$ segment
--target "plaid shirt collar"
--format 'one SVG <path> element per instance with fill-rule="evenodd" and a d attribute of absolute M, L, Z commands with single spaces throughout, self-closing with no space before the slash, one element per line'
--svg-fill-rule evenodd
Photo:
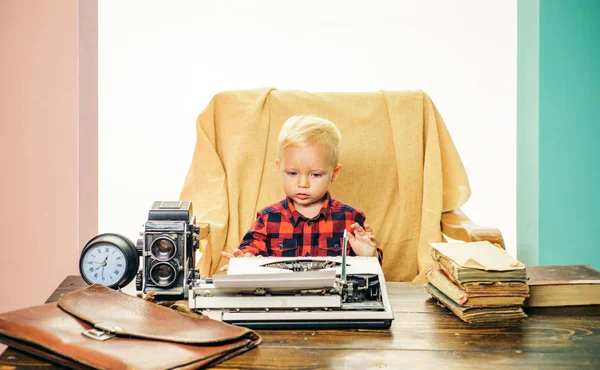
<path fill-rule="evenodd" d="M 291 223 L 295 227 L 300 219 L 308 219 L 297 211 L 294 206 L 292 200 L 287 196 L 286 199 L 283 203 L 284 208 Z M 318 215 L 312 219 L 317 219 L 322 216 L 326 220 L 330 213 L 330 207 L 332 200 L 329 191 L 327 191 L 323 198 L 324 201 Z"/>

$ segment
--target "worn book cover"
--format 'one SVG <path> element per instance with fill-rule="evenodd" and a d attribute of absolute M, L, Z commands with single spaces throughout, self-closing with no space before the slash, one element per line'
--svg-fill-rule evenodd
<path fill-rule="evenodd" d="M 432 247 L 432 257 L 449 276 L 458 283 L 475 282 L 514 281 L 519 282 L 526 282 L 526 275 L 525 266 L 505 251 L 486 241 L 481 242 L 455 243 L 429 243 Z"/>
<path fill-rule="evenodd" d="M 469 323 L 502 322 L 525 319 L 527 316 L 520 306 L 486 307 L 460 306 L 430 283 L 425 283 L 425 290 L 462 320 Z"/>
<path fill-rule="evenodd" d="M 528 285 L 524 283 L 502 282 L 495 282 L 487 284 L 478 284 L 466 283 L 470 285 L 474 285 L 479 288 L 466 291 L 463 285 L 452 281 L 442 269 L 438 268 L 431 268 L 427 274 L 427 280 L 439 290 L 459 305 L 478 306 L 488 307 L 489 306 L 503 306 L 522 305 L 529 292 Z"/>
<path fill-rule="evenodd" d="M 596 270 L 590 265 L 561 265 L 557 266 L 527 266 L 528 283 L 530 290 L 530 297 L 524 302 L 524 306 L 535 307 L 571 306 L 584 305 L 600 305 L 600 272 Z"/>

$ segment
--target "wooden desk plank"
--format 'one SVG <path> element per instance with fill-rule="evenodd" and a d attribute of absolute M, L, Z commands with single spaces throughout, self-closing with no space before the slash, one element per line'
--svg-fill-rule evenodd
<path fill-rule="evenodd" d="M 509 352 L 513 351 L 540 352 L 548 353 L 573 351 L 594 352 L 600 348 L 600 320 L 587 320 L 583 318 L 531 318 L 519 326 L 486 326 L 474 327 L 450 317 L 422 314 L 396 315 L 394 324 L 389 331 L 376 330 L 286 331 L 257 331 L 264 338 L 261 347 L 294 348 L 300 347 L 313 348 L 360 349 L 384 350 L 388 349 L 403 350 L 446 351 L 480 351 Z"/>
<path fill-rule="evenodd" d="M 46 303 L 54 302 L 58 301 L 61 297 L 70 292 L 88 286 L 88 284 L 79 276 L 69 276 L 63 280 L 59 286 L 51 295 L 46 301 Z"/>
<path fill-rule="evenodd" d="M 485 366 L 489 368 L 500 367 L 530 368 L 534 367 L 600 368 L 600 307 L 596 306 L 529 310 L 531 316 L 522 323 L 502 324 L 468 324 L 461 321 L 446 309 L 436 304 L 422 288 L 422 284 L 402 283 L 388 283 L 388 289 L 395 316 L 391 330 L 269 330 L 257 331 L 264 339 L 259 347 L 220 364 L 218 369 L 239 368 L 243 369 L 264 368 L 275 369 L 336 368 L 411 367 L 468 368 Z M 56 368 L 51 365 L 9 348 L 0 358 L 0 370 L 11 368 Z M 86 285 L 79 276 L 71 276 L 66 278 L 47 301 L 56 301 L 64 294 Z"/>
<path fill-rule="evenodd" d="M 317 349 L 297 348 L 293 350 L 278 348 L 264 348 L 260 347 L 235 357 L 218 365 L 213 369 L 406 369 L 520 369 L 554 368 L 565 369 L 598 369 L 598 356 L 593 354 L 563 353 L 559 355 L 551 355 L 543 353 L 513 353 L 454 351 L 362 350 Z"/>
<path fill-rule="evenodd" d="M 599 369 L 600 362 L 596 353 L 569 353 L 551 354 L 536 352 L 511 352 L 444 351 L 392 350 L 375 350 L 304 348 L 265 348 L 261 346 L 218 365 L 213 369 L 358 369 L 387 368 L 392 369 L 405 368 L 470 369 L 483 367 L 487 369 L 500 368 L 521 369 L 544 368 Z M 19 369 L 61 369 L 53 365 L 41 361 L 16 351 L 16 356 L 1 357 L 0 362 L 0 370 Z"/>

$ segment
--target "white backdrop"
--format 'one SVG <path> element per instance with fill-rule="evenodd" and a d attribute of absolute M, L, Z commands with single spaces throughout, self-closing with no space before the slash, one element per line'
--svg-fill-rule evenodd
<path fill-rule="evenodd" d="M 102 0 L 99 4 L 99 231 L 122 233 L 136 241 L 153 200 L 177 200 L 190 163 L 195 143 L 195 120 L 214 94 L 222 90 L 271 87 L 312 91 L 363 91 L 421 89 L 430 95 L 445 121 L 467 169 L 473 194 L 463 209 L 477 224 L 501 228 L 510 254 L 516 255 L 516 136 L 517 0 L 333 1 L 140 1 Z"/>

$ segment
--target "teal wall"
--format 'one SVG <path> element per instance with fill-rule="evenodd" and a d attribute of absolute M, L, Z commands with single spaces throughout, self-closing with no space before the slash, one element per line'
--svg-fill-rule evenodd
<path fill-rule="evenodd" d="M 539 0 L 538 16 L 539 28 L 538 106 L 531 98 L 535 93 L 529 93 L 529 107 L 525 87 L 532 84 L 522 72 L 526 71 L 527 59 L 518 61 L 519 71 L 519 86 L 518 133 L 529 133 L 529 137 L 519 138 L 518 174 L 525 176 L 518 180 L 518 200 L 531 195 L 536 191 L 528 187 L 526 170 L 537 160 L 538 217 L 537 229 L 527 223 L 533 219 L 529 211 L 518 208 L 518 237 L 524 238 L 518 242 L 519 255 L 528 258 L 524 263 L 545 265 L 558 264 L 590 264 L 600 270 L 600 242 L 597 237 L 600 221 L 600 0 Z M 524 27 L 519 29 L 519 50 L 526 47 L 527 37 L 520 33 L 529 31 Z M 527 233 L 537 233 L 538 246 L 528 245 Z M 527 11 L 527 0 L 520 0 L 519 11 Z M 528 143 L 533 148 L 538 147 L 537 159 L 534 153 L 527 153 Z M 519 27 L 527 23 L 524 13 L 519 15 Z M 538 119 L 525 119 L 536 115 L 530 111 L 537 109 Z M 535 137 L 536 128 L 538 137 L 536 142 Z"/>
<path fill-rule="evenodd" d="M 518 83 L 517 88 L 517 188 L 517 258 L 527 265 L 538 265 L 539 257 L 538 253 L 539 237 L 539 152 L 538 138 L 539 132 L 539 0 L 519 0 L 518 5 L 518 31 L 517 54 L 518 63 L 517 74 Z"/>
<path fill-rule="evenodd" d="M 539 259 L 540 265 L 590 263 L 600 269 L 600 242 L 597 238 L 600 221 L 600 0 L 540 0 L 539 97 L 539 198 L 540 242 Z"/>

